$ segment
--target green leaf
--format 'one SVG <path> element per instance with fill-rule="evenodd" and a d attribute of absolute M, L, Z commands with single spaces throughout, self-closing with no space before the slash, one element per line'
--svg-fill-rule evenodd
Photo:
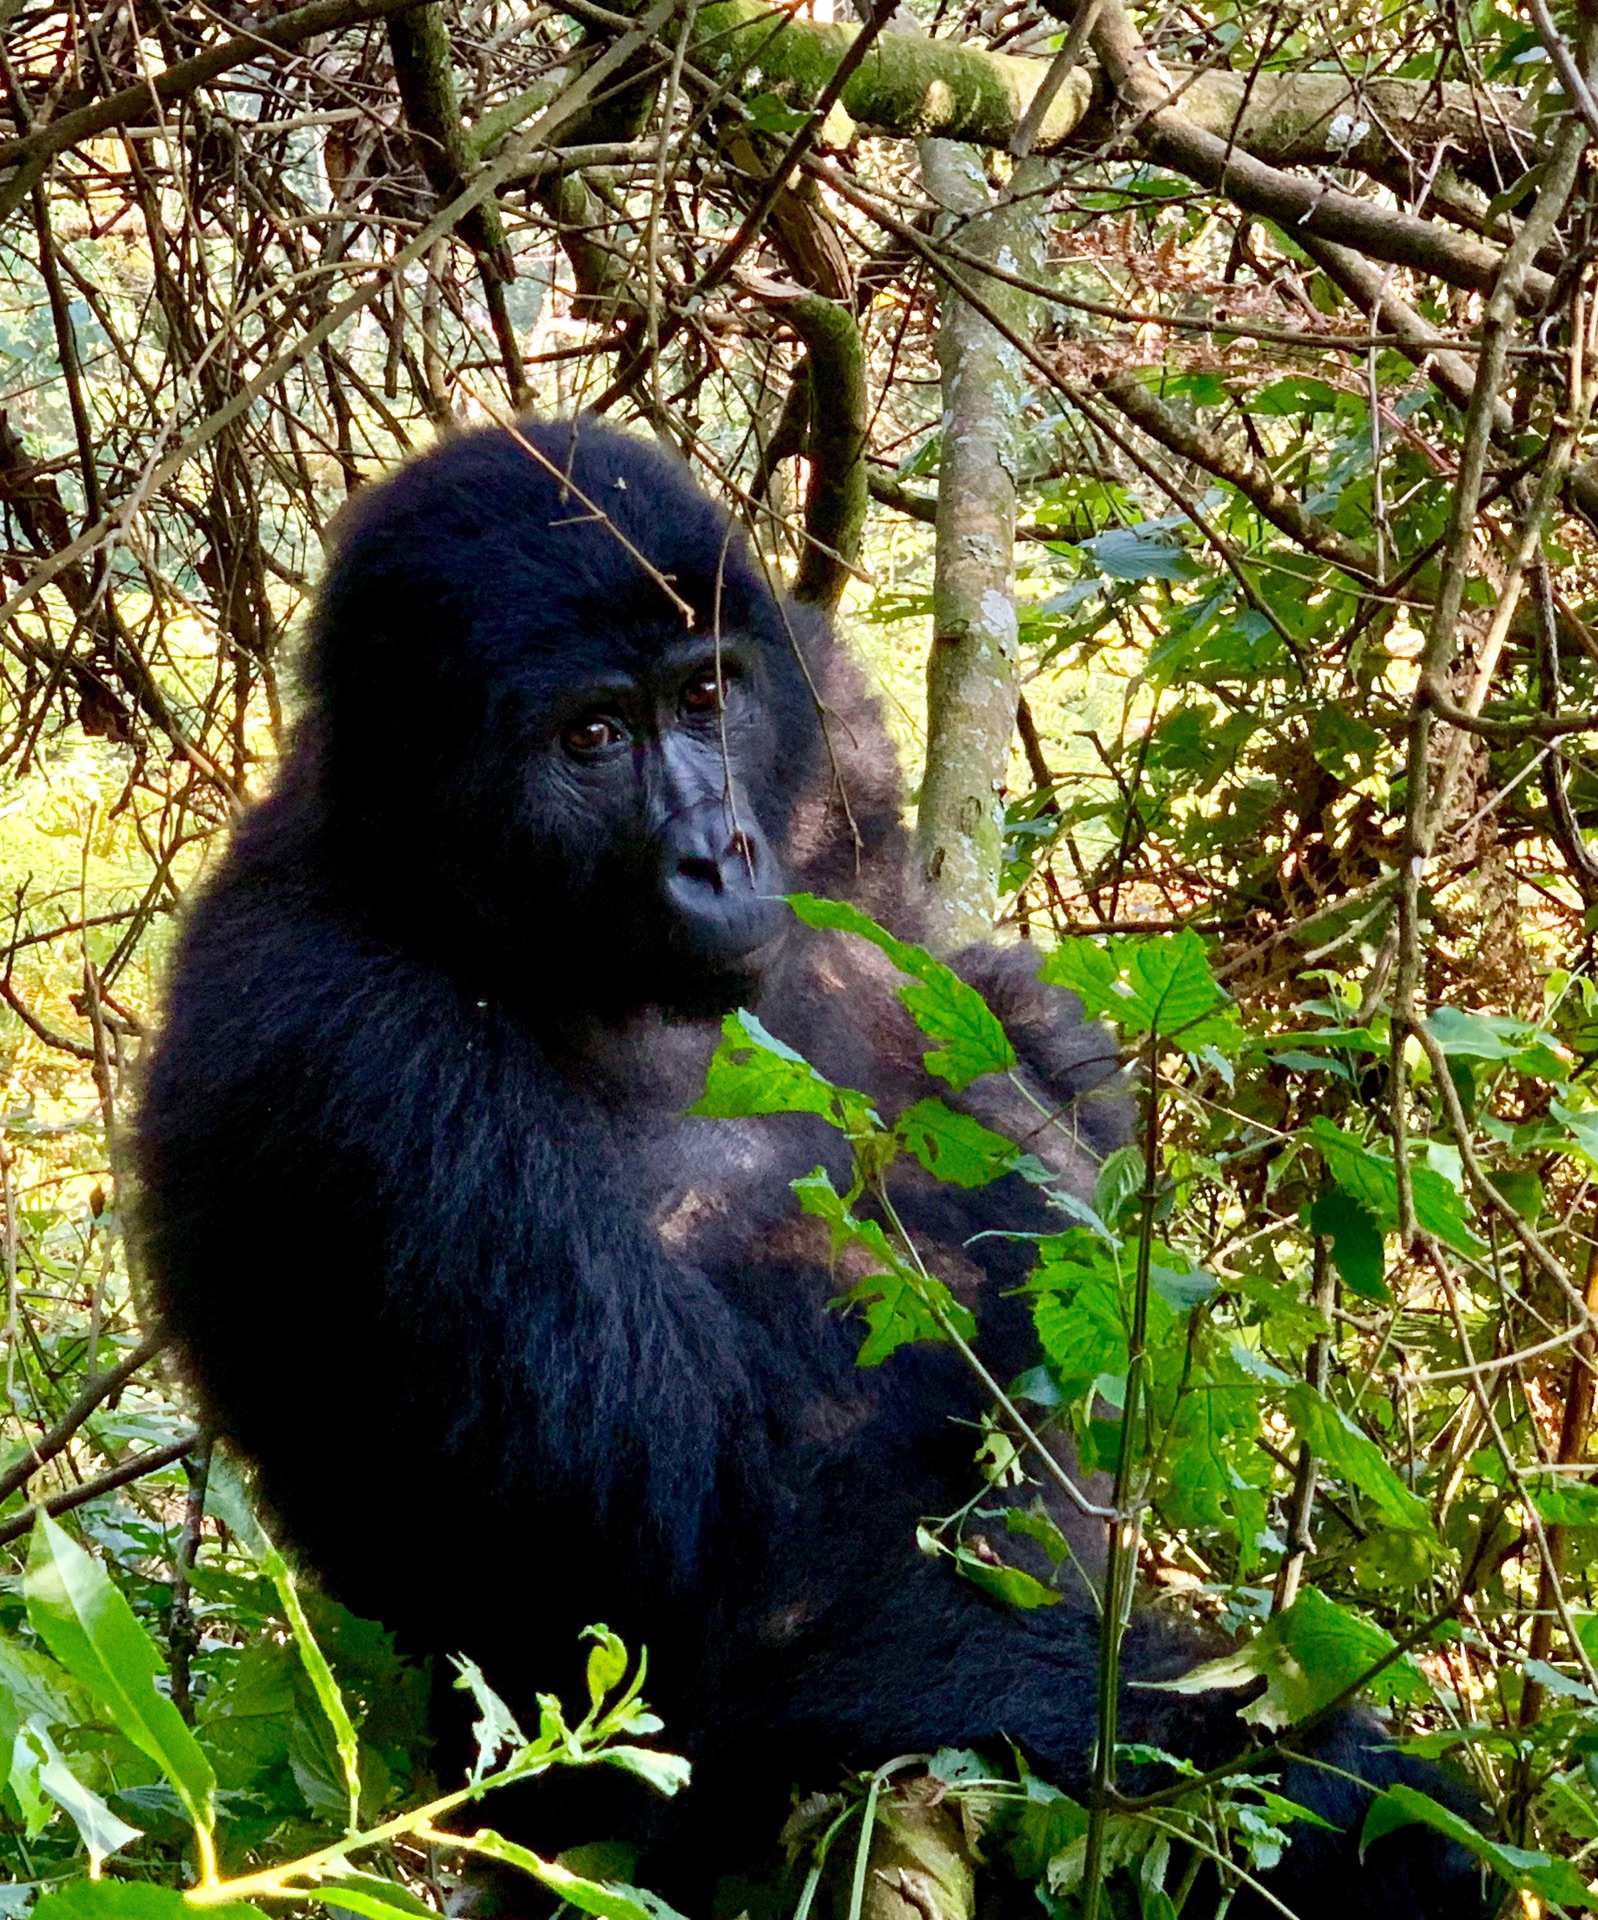
<path fill-rule="evenodd" d="M 1297 375 L 1280 379 L 1259 390 L 1248 404 L 1249 410 L 1257 415 L 1287 417 L 1311 413 L 1331 413 L 1337 409 L 1337 394 L 1325 381 Z"/>
<path fill-rule="evenodd" d="M 604 1748 L 598 1757 L 605 1762 L 619 1767 L 643 1779 L 663 1795 L 671 1797 L 688 1784 L 691 1776 L 691 1764 L 679 1755 L 628 1745 L 617 1745 Z"/>
<path fill-rule="evenodd" d="M 1562 1479 L 1555 1481 L 1531 1480 L 1527 1489 L 1532 1503 L 1545 1524 L 1577 1528 L 1598 1528 L 1598 1486 Z"/>
<path fill-rule="evenodd" d="M 1391 1160 L 1338 1127 L 1324 1116 L 1316 1116 L 1299 1135 L 1320 1154 L 1333 1181 L 1368 1211 L 1384 1230 L 1397 1227 L 1397 1176 Z M 1411 1161 L 1411 1186 L 1417 1222 L 1421 1230 L 1461 1253 L 1474 1257 L 1486 1252 L 1486 1245 L 1466 1224 L 1461 1196 L 1436 1169 Z"/>
<path fill-rule="evenodd" d="M 1382 1230 L 1369 1210 L 1345 1190 L 1333 1184 L 1311 1206 L 1308 1220 L 1313 1231 L 1331 1240 L 1333 1264 L 1350 1291 L 1363 1298 L 1390 1303 L 1391 1294 L 1384 1281 L 1384 1251 Z"/>
<path fill-rule="evenodd" d="M 1237 1047 L 1241 1034 L 1229 998 L 1212 978 L 1205 942 L 1189 928 L 1173 936 L 1114 936 L 1101 945 L 1082 939 L 1065 942 L 1046 957 L 1039 977 L 1076 993 L 1088 1018 L 1111 1017 L 1129 1038 L 1157 1028 L 1161 1036 L 1191 1053 L 1213 1045 L 1223 1052 Z"/>
<path fill-rule="evenodd" d="M 470 1693 L 478 1706 L 479 1716 L 473 1728 L 477 1752 L 470 1777 L 475 1781 L 481 1780 L 496 1763 L 502 1753 L 514 1755 L 528 1748 L 527 1738 L 508 1706 L 488 1685 L 479 1667 L 466 1655 L 451 1656 L 457 1672 L 454 1688 Z"/>
<path fill-rule="evenodd" d="M 1285 1408 L 1302 1441 L 1337 1473 L 1361 1490 L 1384 1523 L 1391 1527 L 1430 1534 L 1431 1524 L 1428 1507 L 1398 1478 L 1379 1447 L 1332 1403 L 1306 1382 L 1291 1385 L 1284 1396 Z"/>
<path fill-rule="evenodd" d="M 1079 550 L 1092 557 L 1100 572 L 1115 580 L 1134 581 L 1153 579 L 1184 581 L 1201 576 L 1206 570 L 1174 536 L 1174 530 L 1162 522 L 1146 522 L 1135 528 L 1112 528 L 1079 543 Z"/>
<path fill-rule="evenodd" d="M 740 1008 L 723 1019 L 723 1039 L 709 1063 L 704 1094 L 687 1111 L 700 1117 L 721 1119 L 781 1113 L 815 1113 L 849 1134 L 863 1134 L 873 1129 L 877 1120 L 864 1094 L 832 1084 L 792 1048 L 771 1034 L 752 1012 Z"/>
<path fill-rule="evenodd" d="M 43 1720 L 34 1717 L 22 1730 L 18 1739 L 30 1749 L 37 1763 L 35 1773 L 37 1786 L 68 1814 L 76 1827 L 90 1858 L 92 1873 L 98 1874 L 102 1861 L 141 1836 L 141 1830 L 121 1820 L 100 1797 L 77 1779 L 54 1743 Z"/>
<path fill-rule="evenodd" d="M 624 1884 L 591 1880 L 570 1870 L 557 1861 L 547 1860 L 491 1830 L 480 1830 L 471 1837 L 471 1851 L 526 1872 L 579 1912 L 597 1916 L 597 1920 L 682 1920 L 669 1905 L 651 1893 Z"/>
<path fill-rule="evenodd" d="M 1424 1824 L 1449 1837 L 1491 1868 L 1514 1888 L 1534 1893 L 1540 1898 L 1566 1907 L 1591 1908 L 1595 1903 L 1585 1881 L 1572 1863 L 1541 1853 L 1490 1841 L 1465 1819 L 1414 1788 L 1400 1783 L 1387 1789 L 1371 1803 L 1361 1832 L 1361 1855 L 1376 1839 L 1409 1824 Z"/>
<path fill-rule="evenodd" d="M 985 1559 L 964 1546 L 955 1548 L 954 1556 L 959 1573 L 991 1597 L 1026 1612 L 1057 1605 L 1062 1597 L 1060 1593 L 1045 1585 L 1023 1569 Z"/>
<path fill-rule="evenodd" d="M 104 1878 L 74 1881 L 43 1896 L 33 1910 L 33 1920 L 199 1920 L 202 1913 L 206 1920 L 260 1920 L 260 1910 L 241 1902 L 198 1908 L 187 1901 L 179 1891 L 147 1882 Z"/>
<path fill-rule="evenodd" d="M 44 1512 L 36 1517 L 23 1588 L 30 1624 L 55 1657 L 107 1708 L 121 1733 L 162 1770 L 196 1829 L 208 1836 L 214 1825 L 214 1776 L 208 1760 L 170 1699 L 155 1688 L 155 1677 L 166 1672 L 158 1650 L 104 1570 Z"/>
<path fill-rule="evenodd" d="M 1202 1664 L 1171 1682 L 1143 1683 L 1158 1690 L 1187 1693 L 1243 1688 L 1265 1679 L 1265 1693 L 1240 1710 L 1242 1718 L 1276 1731 L 1306 1718 L 1357 1683 L 1394 1645 L 1382 1628 L 1337 1605 L 1313 1588 L 1305 1588 L 1289 1610 L 1273 1616 L 1253 1639 L 1233 1653 Z M 1429 1693 L 1424 1680 L 1407 1656 L 1383 1670 L 1371 1688 L 1378 1698 L 1424 1698 Z"/>
<path fill-rule="evenodd" d="M 1016 1056 L 1002 1026 L 978 991 L 918 946 L 897 939 L 851 904 L 802 893 L 789 896 L 789 902 L 799 919 L 812 928 L 849 932 L 869 941 L 918 984 L 901 990 L 899 997 L 925 1035 L 943 1044 L 923 1057 L 926 1070 L 959 1091 L 986 1074 L 1008 1072 L 1016 1066 Z"/>
<path fill-rule="evenodd" d="M 364 1920 L 394 1920 L 395 1915 L 411 1916 L 413 1920 L 438 1920 L 437 1911 L 402 1887 L 376 1876 L 353 1873 L 339 1879 L 318 1882 L 313 1897 L 328 1907 L 357 1914 Z"/>
<path fill-rule="evenodd" d="M 625 1675 L 628 1662 L 627 1650 L 620 1638 L 603 1625 L 594 1625 L 585 1630 L 584 1637 L 595 1641 L 588 1656 L 586 1678 L 591 1707 L 597 1712 L 608 1694 L 613 1690 Z"/>
<path fill-rule="evenodd" d="M 943 1182 L 966 1188 L 981 1187 L 1014 1170 L 1019 1154 L 1016 1146 L 971 1117 L 950 1108 L 938 1098 L 926 1098 L 901 1113 L 893 1129 L 903 1144 L 928 1172 Z"/>

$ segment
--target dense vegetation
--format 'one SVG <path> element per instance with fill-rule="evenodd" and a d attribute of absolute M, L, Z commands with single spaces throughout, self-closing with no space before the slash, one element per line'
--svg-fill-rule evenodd
<path fill-rule="evenodd" d="M 940 952 L 998 922 L 1121 1034 L 1147 1089 L 1146 1126 L 1039 1254 L 1031 1304 L 1048 1365 L 1009 1389 L 981 1437 L 992 1502 L 925 1521 L 925 1545 L 1012 1606 L 1059 1598 L 1004 1556 L 1014 1532 L 1062 1551 L 1023 1480 L 1027 1425 L 1067 1421 L 1126 1516 L 1109 1591 L 1152 1590 L 1233 1630 L 1266 1738 L 1363 1685 L 1420 1751 L 1455 1758 L 1490 1810 L 1481 1852 L 1511 1912 L 1581 1911 L 1598 1868 L 1598 1489 L 1590 1478 L 1598 1322 L 1598 851 L 1598 676 L 1592 167 L 1598 16 L 1542 4 L 1215 0 L 1125 12 L 1120 0 L 877 6 L 861 26 L 746 0 L 663 0 L 636 14 L 583 0 L 233 7 L 1 0 L 0 246 L 0 860 L 9 907 L 0 990 L 5 1397 L 0 1409 L 0 1910 L 161 1920 L 199 1902 L 332 1903 L 370 1919 L 440 1908 L 464 1862 L 435 1826 L 461 1782 L 431 1777 L 424 1687 L 381 1632 L 296 1584 L 141 1330 L 119 1148 L 174 913 L 294 714 L 293 640 L 328 521 L 363 480 L 460 420 L 591 405 L 678 444 L 804 597 L 829 604 L 880 686 L 914 777 Z M 964 1914 L 973 1847 L 1037 1882 L 1050 1915 L 1181 1911 L 1186 1838 L 1243 1874 L 1268 1864 L 1292 1815 L 1262 1773 L 1119 1794 L 1111 1726 L 1092 1808 L 956 1753 L 916 1785 L 816 1781 L 789 1834 L 799 1904 L 841 1859 L 843 1912 L 883 1899 L 868 1848 L 907 1848 L 940 1914 Z M 964 1182 L 1014 1163 L 1015 1143 L 896 1135 L 743 1027 L 729 1040 L 711 1103 L 826 1109 L 855 1139 L 861 1193 L 800 1195 L 881 1270 L 855 1299 L 868 1365 L 904 1339 L 958 1336 L 947 1294 L 868 1207 L 886 1157 L 913 1150 Z M 674 1786 L 618 1645 L 596 1639 L 590 1700 L 513 1728 L 484 1681 L 480 1776 L 594 1762 L 604 1750 Z M 1005 1041 L 934 958 L 900 952 L 948 1078 L 1005 1069 Z M 616 1858 L 516 1862 L 580 1909 L 627 1920 L 654 1910 Z M 471 1554 L 418 1512 L 418 1551 Z M 1445 1815 L 1390 1795 L 1374 1823 Z M 284 1379 L 284 1419 L 316 1419 Z"/>

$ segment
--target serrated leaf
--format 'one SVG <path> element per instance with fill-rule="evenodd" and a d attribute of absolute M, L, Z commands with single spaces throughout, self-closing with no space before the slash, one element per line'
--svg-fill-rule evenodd
<path fill-rule="evenodd" d="M 899 1139 L 928 1172 L 943 1182 L 969 1189 L 986 1185 L 1015 1169 L 1019 1150 L 1009 1141 L 971 1117 L 954 1110 L 937 1098 L 926 1098 L 901 1113 L 893 1128 Z"/>
<path fill-rule="evenodd" d="M 480 1712 L 473 1726 L 476 1751 L 471 1777 L 474 1781 L 481 1780 L 497 1762 L 501 1754 L 515 1755 L 528 1747 L 527 1738 L 508 1706 L 489 1686 L 479 1667 L 468 1656 L 456 1655 L 451 1658 L 457 1672 L 454 1688 L 471 1694 Z"/>
<path fill-rule="evenodd" d="M 1184 1693 L 1238 1689 L 1265 1679 L 1265 1693 L 1239 1711 L 1242 1718 L 1275 1731 L 1301 1721 L 1357 1683 L 1394 1646 L 1391 1637 L 1375 1624 L 1337 1605 L 1313 1588 L 1305 1588 L 1291 1608 L 1272 1617 L 1254 1638 L 1231 1654 L 1205 1662 L 1172 1681 L 1145 1684 L 1156 1690 Z M 1384 1668 L 1371 1689 L 1379 1699 L 1427 1697 L 1426 1682 L 1407 1657 Z"/>
<path fill-rule="evenodd" d="M 1588 1908 L 1594 1903 L 1586 1883 L 1572 1863 L 1541 1853 L 1490 1841 L 1464 1818 L 1413 1787 L 1397 1783 L 1376 1797 L 1367 1812 L 1360 1838 L 1361 1855 L 1376 1840 L 1406 1825 L 1421 1823 L 1445 1835 L 1493 1869 L 1513 1887 L 1537 1894 L 1541 1899 L 1569 1907 Z"/>
<path fill-rule="evenodd" d="M 158 1766 L 177 1793 L 192 1824 L 207 1835 L 213 1827 L 215 1779 L 209 1761 L 170 1699 L 153 1685 L 165 1668 L 156 1646 L 99 1564 L 42 1511 L 36 1519 L 23 1583 L 29 1622 L 51 1653 L 106 1707 L 121 1734 Z"/>
<path fill-rule="evenodd" d="M 1002 1026 L 978 991 L 922 948 L 895 938 L 852 904 L 801 893 L 788 896 L 794 912 L 808 927 L 852 933 L 871 942 L 917 984 L 900 990 L 899 997 L 924 1034 L 942 1045 L 923 1056 L 926 1071 L 946 1081 L 957 1093 L 983 1075 L 1011 1071 L 1017 1058 Z"/>
<path fill-rule="evenodd" d="M 1397 1180 L 1393 1162 L 1322 1116 L 1316 1116 L 1299 1135 L 1321 1155 L 1332 1181 L 1367 1210 L 1382 1228 L 1390 1231 L 1397 1227 Z M 1467 1225 L 1461 1197 L 1435 1169 L 1412 1160 L 1410 1171 L 1416 1221 L 1421 1230 L 1461 1253 L 1474 1257 L 1485 1253 L 1486 1245 Z"/>
<path fill-rule="evenodd" d="M 1308 1216 L 1312 1231 L 1331 1240 L 1331 1258 L 1345 1285 L 1359 1297 L 1386 1302 L 1392 1299 L 1384 1279 L 1385 1260 L 1382 1230 L 1367 1207 L 1335 1183 L 1314 1200 Z"/>
<path fill-rule="evenodd" d="M 1386 1526 L 1429 1534 L 1432 1530 L 1428 1507 L 1401 1481 L 1378 1446 L 1330 1401 L 1306 1382 L 1298 1382 L 1283 1395 L 1287 1413 L 1301 1439 L 1314 1454 L 1363 1493 Z"/>
<path fill-rule="evenodd" d="M 751 1011 L 741 1008 L 724 1017 L 722 1040 L 709 1064 L 704 1093 L 687 1111 L 694 1116 L 721 1119 L 787 1113 L 814 1113 L 847 1133 L 865 1133 L 876 1121 L 865 1095 L 832 1084 L 791 1047 L 771 1034 Z"/>
<path fill-rule="evenodd" d="M 1224 1052 L 1237 1047 L 1241 1033 L 1229 998 L 1213 979 L 1204 942 L 1191 928 L 1170 936 L 1115 936 L 1102 945 L 1080 939 L 1063 943 L 1045 958 L 1039 977 L 1076 993 L 1088 1018 L 1109 1017 L 1131 1038 L 1156 1029 L 1163 1038 L 1191 1053 L 1213 1046 Z"/>

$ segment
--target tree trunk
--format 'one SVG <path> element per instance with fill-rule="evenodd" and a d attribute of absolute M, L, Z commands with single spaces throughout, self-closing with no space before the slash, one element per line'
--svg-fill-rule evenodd
<path fill-rule="evenodd" d="M 1013 565 L 1016 451 L 1027 390 L 1021 356 L 992 323 L 951 292 L 946 295 L 939 339 L 943 426 L 937 513 L 932 651 L 929 659 L 926 763 L 917 826 L 919 852 L 931 897 L 929 943 L 948 952 L 990 934 L 997 913 L 1003 826 L 1002 788 L 1011 745 L 1020 684 Z M 1031 160 L 1017 164 L 1009 193 L 993 199 L 975 149 L 938 139 L 922 144 L 923 176 L 930 195 L 947 211 L 939 226 L 958 231 L 962 249 L 1031 279 L 1041 276 L 1048 162 Z M 982 294 L 995 313 L 1025 336 L 1030 334 L 1030 298 L 998 281 L 988 281 Z"/>

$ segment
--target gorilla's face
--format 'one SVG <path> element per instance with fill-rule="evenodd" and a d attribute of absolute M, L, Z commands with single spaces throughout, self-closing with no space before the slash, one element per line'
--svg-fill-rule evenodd
<path fill-rule="evenodd" d="M 735 1000 L 778 943 L 788 917 L 782 904 L 783 878 L 763 813 L 770 781 L 760 776 L 778 750 L 760 649 L 733 636 L 679 635 L 646 652 L 619 652 L 613 662 L 564 679 L 541 717 L 527 762 L 524 801 L 529 858 L 559 895 L 578 963 L 618 977 L 643 969 L 658 996 L 699 1005 Z"/>
<path fill-rule="evenodd" d="M 815 617 L 776 598 L 753 554 L 675 460 L 596 422 L 464 434 L 357 498 L 340 533 L 314 625 L 307 677 L 322 746 L 324 812 L 344 881 L 391 934 L 457 972 L 540 1011 L 615 1012 L 650 1004 L 702 1014 L 735 1005 L 757 979 L 786 922 L 780 861 L 799 798 L 823 759 L 821 721 L 802 657 Z"/>

